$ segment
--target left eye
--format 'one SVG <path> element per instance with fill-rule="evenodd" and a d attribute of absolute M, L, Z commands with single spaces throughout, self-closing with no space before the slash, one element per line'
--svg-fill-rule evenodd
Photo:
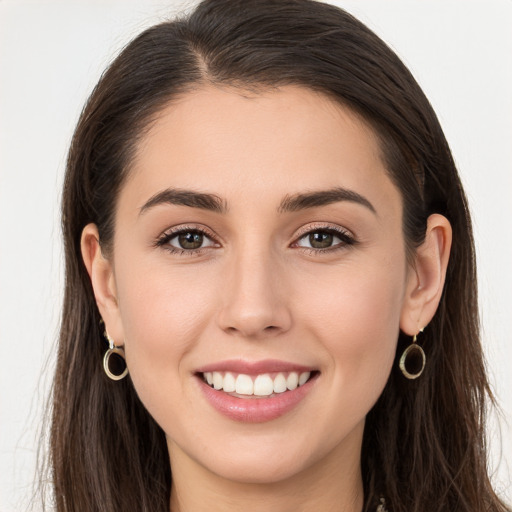
<path fill-rule="evenodd" d="M 201 231 L 193 230 L 187 230 L 175 234 L 168 238 L 167 243 L 173 247 L 184 250 L 196 250 L 201 248 L 213 246 L 214 242 Z"/>
<path fill-rule="evenodd" d="M 296 244 L 297 246 L 315 249 L 326 249 L 340 245 L 349 244 L 351 241 L 348 236 L 329 230 L 317 230 L 308 233 L 299 239 Z"/>

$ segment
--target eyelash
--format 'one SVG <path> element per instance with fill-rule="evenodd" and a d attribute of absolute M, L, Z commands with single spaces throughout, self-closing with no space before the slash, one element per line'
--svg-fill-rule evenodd
<path fill-rule="evenodd" d="M 182 256 L 193 256 L 200 255 L 206 250 L 212 247 L 220 247 L 215 237 L 211 232 L 203 228 L 196 226 L 180 226 L 164 233 L 157 239 L 154 245 L 162 248 L 175 255 Z M 324 254 L 344 249 L 348 246 L 356 245 L 358 242 L 351 233 L 343 229 L 329 225 L 322 224 L 314 227 L 310 226 L 299 234 L 296 239 L 291 245 L 291 247 L 300 249 L 309 254 Z M 199 234 L 209 240 L 213 245 L 196 249 L 187 249 L 174 247 L 169 243 L 174 239 L 180 235 L 185 233 Z M 322 248 L 306 247 L 298 245 L 298 243 L 314 233 L 324 233 L 332 235 L 341 241 L 331 247 Z"/>

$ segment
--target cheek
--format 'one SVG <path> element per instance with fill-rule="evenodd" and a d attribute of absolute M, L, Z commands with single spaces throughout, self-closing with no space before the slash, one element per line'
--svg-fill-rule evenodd
<path fill-rule="evenodd" d="M 200 323 L 198 312 L 204 308 L 204 295 L 182 292 L 176 279 L 167 279 L 157 274 L 147 272 L 146 277 L 136 276 L 130 277 L 119 287 L 120 309 L 128 347 L 141 344 L 140 350 L 145 348 L 149 351 L 171 349 L 178 351 L 183 350 L 185 342 L 191 337 Z"/>
<path fill-rule="evenodd" d="M 329 275 L 325 275 L 324 284 L 317 282 L 308 287 L 308 294 L 303 291 L 299 293 L 304 299 L 301 306 L 302 316 L 311 319 L 310 328 L 317 339 L 322 340 L 323 348 L 331 361 L 334 383 L 344 389 L 349 389 L 357 383 L 363 387 L 376 388 L 380 393 L 386 382 L 394 359 L 399 330 L 399 324 L 404 295 L 405 281 L 405 265 L 387 264 L 385 260 L 380 260 L 378 264 L 372 265 L 366 264 L 358 268 L 334 269 Z"/>
<path fill-rule="evenodd" d="M 201 289 L 197 290 L 197 282 L 186 272 L 174 272 L 164 265 L 160 266 L 148 265 L 143 262 L 126 261 L 120 264 L 124 267 L 116 268 L 116 273 L 119 277 L 116 282 L 121 317 L 125 338 L 125 351 L 130 374 L 140 398 L 153 415 L 158 416 L 158 408 L 162 401 L 158 399 L 160 391 L 165 397 L 165 402 L 170 403 L 174 395 L 168 390 L 177 390 L 181 388 L 180 382 L 191 376 L 183 370 L 187 356 L 198 343 L 209 317 L 208 311 L 215 302 L 211 296 L 210 288 L 203 279 Z"/>

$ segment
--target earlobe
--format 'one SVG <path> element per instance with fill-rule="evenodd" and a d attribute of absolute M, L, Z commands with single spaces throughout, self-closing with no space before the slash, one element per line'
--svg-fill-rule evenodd
<path fill-rule="evenodd" d="M 91 223 L 84 227 L 81 238 L 81 250 L 84 263 L 90 278 L 95 298 L 100 314 L 104 321 L 108 331 L 116 341 L 123 338 L 117 299 L 113 269 L 111 262 L 102 252 L 100 244 L 98 230 L 96 225 Z"/>
<path fill-rule="evenodd" d="M 450 253 L 452 238 L 452 230 L 449 221 L 443 216 L 439 214 L 433 214 L 428 219 L 425 239 L 421 246 L 415 251 L 414 266 L 410 267 L 405 296 L 400 323 L 400 327 L 403 332 L 412 336 L 429 323 L 433 317 L 438 307 L 442 295 Z"/>

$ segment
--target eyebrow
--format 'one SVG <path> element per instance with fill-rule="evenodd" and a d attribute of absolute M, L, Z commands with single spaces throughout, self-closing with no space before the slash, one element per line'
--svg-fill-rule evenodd
<path fill-rule="evenodd" d="M 139 215 L 156 206 L 164 204 L 179 205 L 211 211 L 218 213 L 225 213 L 227 210 L 227 205 L 221 198 L 213 194 L 196 192 L 182 189 L 168 188 L 152 196 L 140 209 Z"/>
<path fill-rule="evenodd" d="M 357 203 L 365 207 L 377 216 L 377 213 L 374 207 L 368 199 L 356 192 L 352 190 L 340 187 L 337 187 L 332 189 L 295 194 L 284 198 L 279 207 L 278 211 L 282 213 L 289 212 L 294 212 L 305 209 L 325 206 L 337 202 L 345 201 Z"/>
<path fill-rule="evenodd" d="M 356 192 L 342 187 L 337 187 L 332 189 L 302 193 L 284 197 L 277 211 L 281 213 L 294 212 L 310 208 L 325 206 L 336 202 L 347 201 L 356 203 L 365 207 L 375 214 L 377 213 L 374 207 L 368 199 Z M 228 210 L 226 202 L 217 195 L 208 193 L 203 193 L 182 189 L 168 188 L 152 196 L 140 209 L 139 215 L 156 206 L 164 204 L 178 205 L 201 209 L 223 214 Z"/>

